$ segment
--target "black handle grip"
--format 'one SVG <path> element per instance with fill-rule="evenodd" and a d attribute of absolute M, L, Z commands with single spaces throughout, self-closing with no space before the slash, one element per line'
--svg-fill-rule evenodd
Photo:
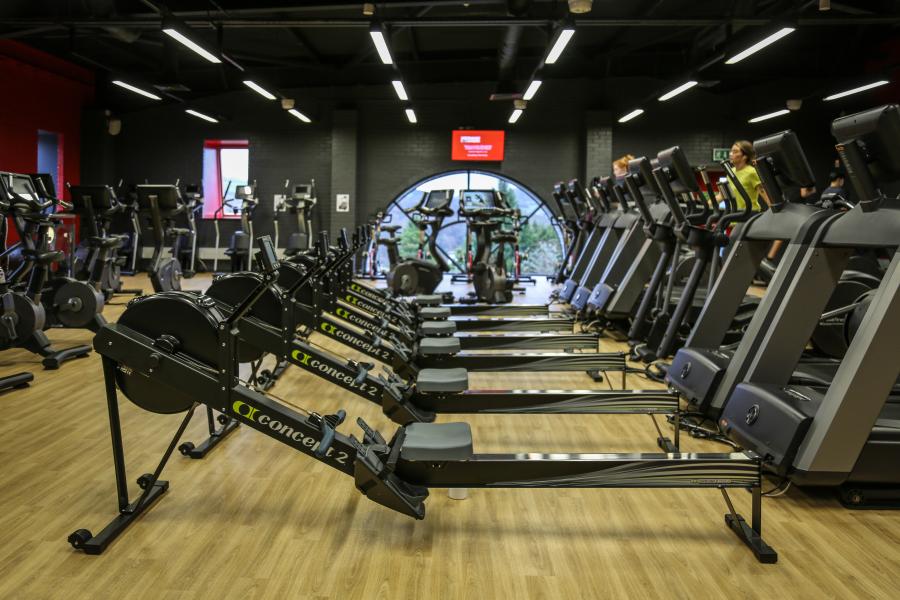
<path fill-rule="evenodd" d="M 334 415 L 323 417 L 321 426 L 323 431 L 323 437 L 318 447 L 314 453 L 316 457 L 321 458 L 325 457 L 334 440 L 336 430 L 336 426 L 343 422 L 346 416 L 346 412 L 342 408 Z"/>
<path fill-rule="evenodd" d="M 358 370 L 358 374 L 354 380 L 354 384 L 359 385 L 363 383 L 368 374 L 368 371 L 375 366 L 371 363 L 357 363 Z"/>

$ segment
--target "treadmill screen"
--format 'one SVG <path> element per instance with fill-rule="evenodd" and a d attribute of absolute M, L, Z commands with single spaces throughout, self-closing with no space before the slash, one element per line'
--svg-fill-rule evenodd
<path fill-rule="evenodd" d="M 500 130 L 484 131 L 462 130 L 453 130 L 452 135 L 452 151 L 451 160 L 456 161 L 503 161 L 504 155 L 505 131 Z"/>

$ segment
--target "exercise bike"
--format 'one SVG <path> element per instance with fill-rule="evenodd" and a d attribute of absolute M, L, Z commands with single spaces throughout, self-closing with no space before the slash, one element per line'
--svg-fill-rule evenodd
<path fill-rule="evenodd" d="M 516 233 L 502 230 L 502 224 L 505 219 L 513 215 L 513 210 L 507 207 L 500 193 L 494 190 L 464 190 L 460 199 L 459 215 L 465 218 L 474 233 L 476 247 L 472 267 L 472 282 L 475 289 L 473 302 L 485 302 L 491 304 L 503 304 L 511 302 L 515 279 L 507 275 L 505 252 L 505 244 L 515 245 Z"/>
<path fill-rule="evenodd" d="M 437 236 L 446 217 L 453 214 L 449 206 L 453 196 L 453 190 L 432 190 L 424 195 L 423 199 L 411 214 L 411 221 L 418 229 L 419 245 L 416 258 L 399 259 L 398 239 L 392 235 L 379 241 L 387 247 L 391 268 L 387 275 L 388 286 L 396 296 L 410 296 L 418 294 L 432 294 L 441 282 L 445 271 L 450 271 L 446 261 L 440 254 L 436 244 Z M 425 259 L 425 251 L 426 243 L 431 256 L 431 261 Z M 390 229 L 382 226 L 383 230 L 394 233 L 397 229 Z M 432 235 L 426 234 L 430 226 Z"/>

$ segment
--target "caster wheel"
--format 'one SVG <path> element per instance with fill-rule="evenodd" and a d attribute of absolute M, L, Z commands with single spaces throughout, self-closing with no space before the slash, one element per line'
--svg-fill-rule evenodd
<path fill-rule="evenodd" d="M 221 414 L 217 416 L 217 420 L 219 424 L 224 425 L 228 423 L 230 419 L 226 415 L 222 414 Z"/>
<path fill-rule="evenodd" d="M 150 484 L 152 480 L 152 474 L 146 473 L 137 478 L 137 483 L 142 490 L 145 490 Z"/>
<path fill-rule="evenodd" d="M 185 442 L 178 447 L 179 452 L 185 456 L 189 456 L 190 452 L 194 450 L 195 446 L 192 442 Z"/>
<path fill-rule="evenodd" d="M 67 540 L 75 549 L 79 549 L 93 537 L 92 532 L 86 529 L 79 529 L 68 536 Z"/>

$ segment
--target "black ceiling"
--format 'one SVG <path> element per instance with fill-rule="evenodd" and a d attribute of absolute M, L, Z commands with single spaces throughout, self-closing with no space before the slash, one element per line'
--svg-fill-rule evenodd
<path fill-rule="evenodd" d="M 363 15 L 363 2 L 302 2 L 283 0 L 195 0 L 165 3 L 155 0 L 4 0 L 0 5 L 0 38 L 15 39 L 94 69 L 102 82 L 118 77 L 166 91 L 174 99 L 190 100 L 241 88 L 247 74 L 275 89 L 388 83 L 391 71 L 379 61 L 368 34 L 370 18 Z M 729 93 L 770 80 L 821 79 L 823 84 L 853 82 L 861 76 L 896 71 L 900 62 L 900 0 L 834 0 L 829 11 L 819 11 L 819 0 L 595 0 L 592 12 L 576 16 L 577 31 L 563 58 L 544 73 L 544 79 L 631 77 L 653 77 L 663 86 L 693 77 L 714 92 Z M 566 1 L 518 0 L 419 1 L 397 0 L 376 3 L 376 15 L 385 25 L 398 70 L 407 84 L 484 81 L 497 82 L 499 87 L 521 91 L 546 53 L 554 25 L 569 14 Z M 169 11 L 191 28 L 193 37 L 231 57 L 245 72 L 226 62 L 215 66 L 161 34 L 161 15 Z M 798 30 L 768 50 L 732 67 L 723 65 L 722 55 L 756 41 L 786 23 Z M 114 108 L 127 111 L 135 100 L 100 85 L 101 100 Z"/>

